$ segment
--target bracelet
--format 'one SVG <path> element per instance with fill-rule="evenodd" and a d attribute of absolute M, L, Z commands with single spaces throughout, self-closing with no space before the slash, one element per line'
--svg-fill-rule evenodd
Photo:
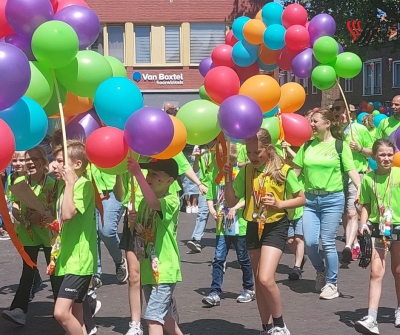
<path fill-rule="evenodd" d="M 362 153 L 364 148 L 361 146 L 361 149 L 357 152 Z"/>
<path fill-rule="evenodd" d="M 359 229 L 369 228 L 368 227 L 368 225 L 366 224 L 361 224 L 363 225 L 359 225 Z"/>

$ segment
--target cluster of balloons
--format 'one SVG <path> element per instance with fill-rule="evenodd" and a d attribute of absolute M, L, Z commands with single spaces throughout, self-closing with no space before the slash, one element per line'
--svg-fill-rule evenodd
<path fill-rule="evenodd" d="M 391 111 L 390 107 L 389 107 L 384 106 L 380 101 L 370 102 L 362 101 L 359 105 L 358 111 L 363 112 L 367 112 L 365 113 L 371 114 L 375 116 L 379 114 L 379 113 L 384 114 L 390 117 Z"/>

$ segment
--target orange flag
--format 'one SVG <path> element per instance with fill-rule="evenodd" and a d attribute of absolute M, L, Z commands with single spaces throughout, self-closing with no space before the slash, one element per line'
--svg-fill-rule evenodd
<path fill-rule="evenodd" d="M 215 179 L 216 184 L 220 184 L 221 181 L 224 175 L 223 170 L 225 164 L 227 160 L 227 146 L 225 138 L 223 132 L 221 131 L 217 138 L 216 143 L 216 162 L 219 170 L 218 174 Z"/>

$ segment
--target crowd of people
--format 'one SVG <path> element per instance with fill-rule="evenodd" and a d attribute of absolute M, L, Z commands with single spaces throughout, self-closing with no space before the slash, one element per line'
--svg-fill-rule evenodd
<path fill-rule="evenodd" d="M 286 245 L 294 253 L 294 265 L 288 276 L 290 280 L 301 280 L 305 261 L 309 259 L 316 272 L 315 287 L 320 299 L 329 300 L 339 297 L 338 278 L 339 261 L 335 241 L 340 223 L 344 224 L 345 236 L 341 262 L 348 263 L 363 256 L 358 237 L 372 237 L 371 270 L 368 307 L 368 315 L 355 322 L 355 329 L 362 334 L 379 334 L 377 316 L 387 253 L 391 253 L 391 268 L 395 281 L 398 306 L 395 313 L 395 327 L 400 327 L 400 245 L 400 211 L 396 201 L 400 199 L 400 169 L 393 166 L 393 156 L 398 151 L 391 135 L 400 125 L 400 95 L 392 100 L 393 115 L 383 120 L 375 130 L 368 115 L 361 124 L 353 121 L 354 109 L 338 98 L 330 108 L 317 108 L 305 113 L 312 129 L 312 138 L 299 148 L 292 147 L 284 141 L 273 142 L 268 130 L 260 129 L 255 136 L 242 143 L 229 144 L 227 162 L 219 168 L 217 160 L 221 143 L 215 140 L 195 148 L 188 158 L 182 153 L 168 160 L 152 160 L 142 156 L 139 162 L 129 158 L 126 173 L 114 176 L 106 173 L 88 161 L 84 143 L 78 140 L 68 140 L 67 147 L 63 146 L 59 130 L 52 137 L 51 154 L 40 145 L 25 152 L 15 152 L 10 169 L 2 174 L 6 188 L 6 197 L 15 229 L 27 255 L 35 264 L 42 249 L 48 266 L 46 270 L 33 267 L 24 260 L 19 286 L 10 308 L 2 313 L 5 320 L 25 326 L 29 303 L 40 285 L 45 272 L 49 275 L 54 297 L 54 317 L 69 335 L 95 334 L 97 330 L 93 318 L 102 305 L 96 298 L 96 291 L 102 284 L 100 241 L 104 244 L 115 264 L 116 282 L 128 284 L 128 300 L 131 318 L 127 335 L 143 335 L 142 319 L 146 321 L 150 335 L 172 334 L 181 335 L 177 306 L 173 293 L 177 283 L 182 281 L 179 250 L 176 240 L 180 210 L 183 202 L 186 212 L 196 214 L 194 229 L 187 244 L 190 253 L 202 253 L 202 239 L 210 214 L 216 223 L 215 255 L 212 264 L 210 293 L 202 298 L 202 303 L 207 307 L 219 306 L 227 255 L 233 244 L 242 273 L 242 290 L 236 299 L 240 303 L 257 302 L 262 328 L 260 335 L 291 335 L 284 321 L 281 295 L 275 280 L 275 274 Z M 43 211 L 28 206 L 27 192 L 40 201 Z M 123 217 L 123 236 L 118 236 L 118 225 Z M 9 238 L 3 226 L 0 230 L 1 238 Z M 368 160 L 372 156 L 377 166 L 373 170 Z M 167 108 L 166 113 L 176 114 L 176 108 Z M 142 314 L 143 299 L 147 303 Z M 225 178 L 217 178 L 222 171 Z"/>

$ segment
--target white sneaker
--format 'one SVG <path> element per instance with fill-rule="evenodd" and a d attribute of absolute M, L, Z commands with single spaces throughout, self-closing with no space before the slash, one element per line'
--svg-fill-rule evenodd
<path fill-rule="evenodd" d="M 143 331 L 140 323 L 138 324 L 134 321 L 133 321 L 129 323 L 129 326 L 130 328 L 126 334 L 127 335 L 143 335 Z"/>
<path fill-rule="evenodd" d="M 192 207 L 191 206 L 187 206 L 186 209 L 186 213 L 190 214 L 191 212 L 192 214 Z"/>
<path fill-rule="evenodd" d="M 355 322 L 355 323 L 354 327 L 357 332 L 364 334 L 368 334 L 379 335 L 379 331 L 377 322 L 376 321 L 372 316 L 368 315 L 367 315 L 360 320 Z"/>
<path fill-rule="evenodd" d="M 26 313 L 24 313 L 22 309 L 18 308 L 11 310 L 4 310 L 2 313 L 2 317 L 8 321 L 18 325 L 25 325 L 26 321 Z"/>
<path fill-rule="evenodd" d="M 93 335 L 97 334 L 98 329 L 99 328 L 95 327 L 87 334 L 89 335 Z"/>
<path fill-rule="evenodd" d="M 326 270 L 322 271 L 317 271 L 316 274 L 317 272 L 316 278 L 315 289 L 317 292 L 321 292 L 322 288 L 326 285 Z"/>
<path fill-rule="evenodd" d="M 193 208 L 192 206 L 191 213 L 196 214 L 199 212 L 198 206 L 194 206 Z"/>
<path fill-rule="evenodd" d="M 286 324 L 283 328 L 279 327 L 275 327 L 270 330 L 268 334 L 275 335 L 290 335 L 290 331 L 287 329 Z"/>
<path fill-rule="evenodd" d="M 329 283 L 322 288 L 320 296 L 319 295 L 320 299 L 329 300 L 339 297 L 339 293 L 336 285 Z"/>
<path fill-rule="evenodd" d="M 395 315 L 395 322 L 394 324 L 396 328 L 400 328 L 400 312 L 399 307 L 397 310 L 396 308 Z"/>
<path fill-rule="evenodd" d="M 93 317 L 97 314 L 101 307 L 102 306 L 101 301 L 97 300 L 96 301 L 96 305 L 95 310 L 92 316 Z"/>

